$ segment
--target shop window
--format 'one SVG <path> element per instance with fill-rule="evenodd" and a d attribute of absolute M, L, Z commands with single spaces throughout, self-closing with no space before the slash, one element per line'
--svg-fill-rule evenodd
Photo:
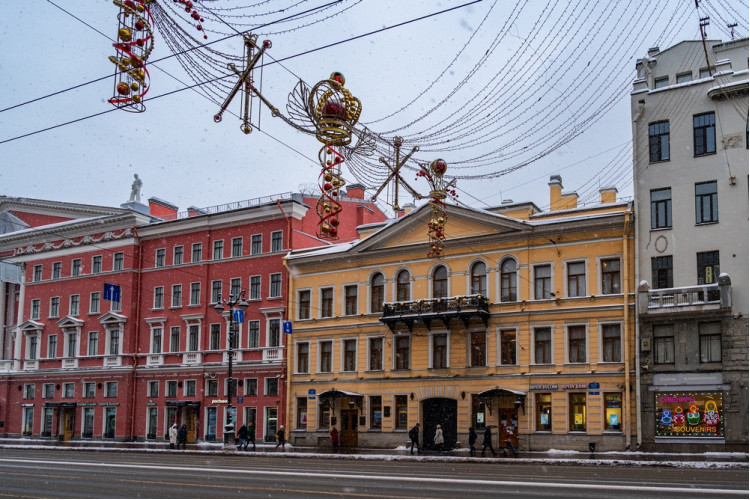
<path fill-rule="evenodd" d="M 724 422 L 723 393 L 719 391 L 670 391 L 668 392 L 655 392 L 655 435 L 682 439 L 684 443 L 688 440 L 694 440 L 696 445 L 705 437 L 724 438 Z"/>
<path fill-rule="evenodd" d="M 622 422 L 622 397 L 621 393 L 604 393 L 605 413 L 605 431 L 620 431 Z"/>
<path fill-rule="evenodd" d="M 306 429 L 307 425 L 307 397 L 297 397 L 297 409 L 296 428 L 301 429 Z"/>
<path fill-rule="evenodd" d="M 395 398 L 395 411 L 396 419 L 394 428 L 398 429 L 406 429 L 408 424 L 408 414 L 407 395 L 396 395 Z"/>
<path fill-rule="evenodd" d="M 721 362 L 721 322 L 712 322 L 708 323 L 699 323 L 700 363 Z"/>
<path fill-rule="evenodd" d="M 319 429 L 328 429 L 331 424 L 331 407 L 326 404 L 320 404 L 318 411 L 318 425 Z"/>
<path fill-rule="evenodd" d="M 472 398 L 472 425 L 476 431 L 480 431 L 484 429 L 487 424 L 488 414 L 488 409 L 484 402 L 478 400 L 475 394 Z"/>
<path fill-rule="evenodd" d="M 541 394 L 536 394 L 535 398 L 536 406 L 536 431 L 541 431 L 548 432 L 552 430 L 552 411 L 551 413 L 552 405 L 552 398 L 550 393 L 543 393 Z"/>
<path fill-rule="evenodd" d="M 382 426 L 382 396 L 370 396 L 370 429 L 380 429 Z"/>
<path fill-rule="evenodd" d="M 569 393 L 569 431 L 586 431 L 586 393 Z"/>

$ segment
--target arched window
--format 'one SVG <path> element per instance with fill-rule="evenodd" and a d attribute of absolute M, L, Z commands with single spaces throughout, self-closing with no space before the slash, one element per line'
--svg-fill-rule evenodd
<path fill-rule="evenodd" d="M 433 270 L 432 289 L 433 292 L 432 297 L 434 298 L 447 297 L 448 291 L 448 276 L 447 269 L 443 266 L 439 266 Z"/>
<path fill-rule="evenodd" d="M 397 277 L 396 292 L 396 300 L 400 302 L 403 301 L 407 301 L 411 299 L 410 284 L 410 275 L 407 270 L 403 270 L 398 273 Z"/>
<path fill-rule="evenodd" d="M 508 258 L 503 261 L 501 265 L 501 301 L 506 302 L 517 301 L 517 276 L 516 264 L 513 259 Z"/>
<path fill-rule="evenodd" d="M 471 295 L 478 295 L 487 296 L 486 275 L 486 265 L 482 262 L 476 262 L 471 269 Z"/>
<path fill-rule="evenodd" d="M 370 313 L 383 312 L 384 292 L 384 278 L 381 273 L 377 273 L 372 276 L 370 283 Z"/>

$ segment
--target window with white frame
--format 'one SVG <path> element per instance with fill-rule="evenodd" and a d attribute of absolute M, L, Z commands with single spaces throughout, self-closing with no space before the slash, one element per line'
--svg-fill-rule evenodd
<path fill-rule="evenodd" d="M 190 305 L 195 306 L 200 304 L 201 286 L 201 282 L 195 282 L 190 284 L 191 289 L 190 294 Z"/>
<path fill-rule="evenodd" d="M 276 377 L 265 377 L 265 396 L 274 396 L 278 395 L 279 383 L 279 379 Z"/>
<path fill-rule="evenodd" d="M 299 290 L 298 293 L 297 307 L 298 313 L 298 319 L 303 320 L 311 318 L 311 290 Z"/>
<path fill-rule="evenodd" d="M 61 276 L 62 262 L 54 262 L 52 268 L 52 279 L 57 279 L 61 278 Z"/>
<path fill-rule="evenodd" d="M 382 273 L 378 272 L 373 275 L 370 280 L 370 313 L 379 313 L 383 311 L 383 306 L 385 299 L 385 281 Z"/>
<path fill-rule="evenodd" d="M 153 303 L 153 309 L 163 309 L 164 305 L 164 286 L 159 286 L 154 288 Z"/>
<path fill-rule="evenodd" d="M 94 398 L 96 394 L 96 384 L 93 382 L 85 382 L 83 385 L 83 397 L 86 398 Z"/>
<path fill-rule="evenodd" d="M 275 231 L 271 233 L 271 252 L 278 252 L 283 250 L 283 231 Z"/>
<path fill-rule="evenodd" d="M 534 364 L 552 364 L 552 335 L 551 328 L 547 327 L 537 327 L 533 329 L 534 341 Z"/>
<path fill-rule="evenodd" d="M 44 384 L 43 385 L 43 398 L 47 398 L 47 399 L 55 397 L 54 396 L 55 384 L 53 383 L 46 383 Z"/>
<path fill-rule="evenodd" d="M 261 300 L 261 276 L 250 276 L 250 300 Z"/>
<path fill-rule="evenodd" d="M 82 263 L 81 259 L 73 259 L 71 265 L 71 276 L 76 277 L 81 275 L 81 271 Z"/>
<path fill-rule="evenodd" d="M 445 266 L 440 265 L 433 270 L 432 277 L 432 298 L 440 298 L 448 296 L 448 272 Z"/>
<path fill-rule="evenodd" d="M 243 241 L 242 237 L 234 237 L 236 238 L 232 238 L 232 244 L 231 253 L 232 257 L 240 257 L 242 254 L 242 247 Z"/>
<path fill-rule="evenodd" d="M 257 378 L 246 378 L 244 381 L 245 396 L 257 396 L 258 392 L 257 388 L 258 388 Z"/>
<path fill-rule="evenodd" d="M 318 357 L 318 371 L 321 373 L 330 373 L 332 369 L 333 342 L 329 340 L 324 341 L 320 341 L 318 347 L 319 356 Z"/>
<path fill-rule="evenodd" d="M 534 299 L 539 300 L 552 298 L 553 294 L 552 289 L 552 269 L 550 264 L 544 264 L 542 265 L 537 265 L 533 266 L 534 276 Z"/>
<path fill-rule="evenodd" d="M 73 383 L 64 383 L 63 386 L 63 398 L 74 398 L 75 396 L 75 384 Z"/>
<path fill-rule="evenodd" d="M 449 367 L 448 348 L 448 333 L 435 333 L 430 335 L 431 368 L 436 369 L 445 369 Z"/>
<path fill-rule="evenodd" d="M 39 337 L 35 334 L 33 335 L 27 335 L 26 350 L 26 354 L 25 358 L 29 360 L 36 360 L 39 356 Z"/>
<path fill-rule="evenodd" d="M 321 302 L 320 311 L 320 315 L 322 318 L 333 317 L 333 287 L 326 287 L 321 289 L 320 290 L 320 297 Z"/>
<path fill-rule="evenodd" d="M 259 348 L 260 330 L 260 321 L 254 320 L 248 322 L 248 348 Z"/>
<path fill-rule="evenodd" d="M 183 264 L 184 254 L 184 248 L 182 245 L 178 245 L 173 248 L 173 265 L 179 265 Z"/>
<path fill-rule="evenodd" d="M 568 363 L 583 363 L 587 362 L 587 329 L 585 325 L 569 325 L 567 328 L 567 339 Z"/>
<path fill-rule="evenodd" d="M 60 297 L 51 297 L 50 300 L 50 304 L 49 317 L 54 318 L 59 317 L 59 313 Z"/>
<path fill-rule="evenodd" d="M 171 303 L 171 307 L 180 307 L 182 299 L 182 284 L 176 284 L 172 286 Z"/>
<path fill-rule="evenodd" d="M 469 366 L 474 367 L 482 367 L 487 366 L 487 336 L 485 331 L 474 331 L 468 333 L 469 351 Z"/>
<path fill-rule="evenodd" d="M 89 356 L 96 356 L 98 353 L 98 332 L 94 331 L 90 331 L 88 334 L 88 352 L 87 350 Z"/>
<path fill-rule="evenodd" d="M 176 380 L 169 380 L 171 381 L 166 381 L 166 397 L 168 397 L 172 398 L 177 397 L 177 392 L 178 384 Z"/>
<path fill-rule="evenodd" d="M 162 352 L 163 332 L 163 327 L 153 327 L 151 330 L 151 353 L 155 354 L 159 354 Z"/>
<path fill-rule="evenodd" d="M 281 297 L 282 293 L 282 277 L 281 273 L 272 273 L 270 276 L 270 293 L 269 297 L 274 298 Z"/>
<path fill-rule="evenodd" d="M 309 372 L 309 342 L 298 342 L 295 344 L 296 358 L 296 373 L 304 374 Z"/>
<path fill-rule="evenodd" d="M 206 381 L 206 395 L 209 396 L 218 396 L 218 380 L 214 379 L 210 379 Z"/>
<path fill-rule="evenodd" d="M 195 397 L 196 395 L 196 381 L 194 380 L 186 380 L 185 383 L 184 392 L 186 397 Z"/>
<path fill-rule="evenodd" d="M 220 333 L 221 329 L 221 325 L 217 323 L 210 325 L 210 331 L 209 350 L 220 350 L 221 348 L 220 340 L 221 336 Z"/>
<path fill-rule="evenodd" d="M 214 304 L 218 303 L 221 294 L 222 288 L 222 284 L 223 284 L 221 280 L 214 280 L 212 282 L 211 299 L 211 303 Z"/>
<path fill-rule="evenodd" d="M 48 353 L 47 357 L 51 359 L 57 358 L 57 352 L 58 342 L 57 335 L 50 335 L 48 338 Z"/>
<path fill-rule="evenodd" d="M 118 382 L 113 381 L 109 381 L 105 383 L 105 392 L 104 397 L 112 398 L 117 397 L 118 389 Z"/>
<path fill-rule="evenodd" d="M 118 355 L 121 353 L 120 348 L 121 348 L 120 339 L 120 330 L 116 328 L 111 328 L 107 330 L 108 347 L 107 351 L 109 355 Z"/>
<path fill-rule="evenodd" d="M 159 396 L 159 382 L 157 381 L 149 381 L 148 384 L 148 389 L 147 396 L 150 397 L 154 398 Z"/>
<path fill-rule="evenodd" d="M 473 264 L 470 271 L 470 291 L 472 295 L 476 295 L 487 296 L 487 269 L 485 263 L 480 261 Z"/>
<path fill-rule="evenodd" d="M 262 254 L 262 234 L 256 234 L 251 236 L 251 254 L 253 255 Z"/>
<path fill-rule="evenodd" d="M 281 344 L 281 320 L 276 318 L 268 320 L 268 330 L 267 347 L 279 347 Z"/>
<path fill-rule="evenodd" d="M 368 370 L 373 371 L 383 371 L 383 361 L 384 353 L 383 349 L 384 341 L 384 337 L 368 337 Z"/>
<path fill-rule="evenodd" d="M 66 332 L 65 337 L 66 341 L 64 349 L 64 357 L 69 358 L 74 358 L 78 356 L 78 334 L 75 332 Z"/>
<path fill-rule="evenodd" d="M 172 326 L 170 329 L 170 352 L 175 353 L 180 351 L 181 340 L 180 337 L 180 326 Z"/>
<path fill-rule="evenodd" d="M 193 243 L 191 247 L 191 263 L 198 263 L 202 261 L 202 243 Z"/>
<path fill-rule="evenodd" d="M 224 244 L 223 240 L 217 240 L 213 242 L 213 260 L 219 260 L 223 259 L 223 248 Z"/>
<path fill-rule="evenodd" d="M 156 250 L 155 259 L 155 267 L 164 267 L 165 263 L 166 249 L 162 248 Z"/>
<path fill-rule="evenodd" d="M 345 285 L 344 288 L 344 315 L 353 315 L 357 314 L 357 306 L 358 294 L 357 285 Z"/>
<path fill-rule="evenodd" d="M 342 343 L 343 359 L 343 364 L 342 368 L 344 372 L 352 372 L 357 371 L 357 339 L 344 339 Z"/>
<path fill-rule="evenodd" d="M 195 324 L 188 325 L 188 346 L 187 350 L 191 352 L 195 352 L 199 350 L 199 325 Z"/>
<path fill-rule="evenodd" d="M 78 316 L 80 311 L 80 295 L 75 294 L 70 296 L 69 301 L 69 316 Z"/>
<path fill-rule="evenodd" d="M 586 265 L 585 261 L 579 261 L 575 262 L 567 262 L 567 273 L 568 297 L 582 297 L 586 295 Z"/>
<path fill-rule="evenodd" d="M 500 268 L 501 276 L 501 302 L 512 302 L 517 301 L 517 268 L 515 260 L 511 258 L 507 258 L 502 261 Z"/>
<path fill-rule="evenodd" d="M 397 273 L 396 279 L 396 300 L 399 302 L 407 301 L 411 299 L 411 276 L 408 270 L 402 270 Z"/>
<path fill-rule="evenodd" d="M 102 272 L 102 256 L 94 256 L 92 259 L 92 274 L 98 274 Z"/>
<path fill-rule="evenodd" d="M 406 335 L 397 335 L 393 337 L 394 351 L 394 370 L 406 370 L 410 369 L 410 336 Z"/>
<path fill-rule="evenodd" d="M 31 308 L 30 319 L 36 320 L 40 319 L 40 299 L 32 299 L 31 304 Z"/>
<path fill-rule="evenodd" d="M 42 265 L 35 265 L 33 268 L 33 277 L 32 282 L 37 282 L 42 281 Z"/>
<path fill-rule="evenodd" d="M 230 281 L 230 294 L 232 298 L 237 299 L 240 297 L 241 291 L 241 282 L 242 282 L 241 278 L 232 278 Z"/>
<path fill-rule="evenodd" d="M 622 344 L 621 332 L 621 328 L 620 324 L 604 324 L 601 328 L 602 362 L 621 362 L 622 360 L 621 348 Z"/>
<path fill-rule="evenodd" d="M 24 388 L 23 397 L 25 399 L 34 399 L 35 397 L 35 384 L 24 384 Z"/>
<path fill-rule="evenodd" d="M 601 278 L 601 294 L 619 294 L 621 289 L 620 286 L 620 258 L 608 258 L 600 260 Z"/>

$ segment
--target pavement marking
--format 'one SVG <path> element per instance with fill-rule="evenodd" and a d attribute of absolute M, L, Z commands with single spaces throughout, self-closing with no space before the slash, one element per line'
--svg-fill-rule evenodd
<path fill-rule="evenodd" d="M 575 489 L 611 490 L 614 485 L 597 483 L 541 483 L 537 481 L 512 481 L 496 480 L 436 478 L 431 476 L 419 477 L 411 477 L 380 475 L 350 474 L 344 472 L 334 473 L 317 473 L 315 478 L 378 480 L 397 482 L 427 482 L 441 484 L 466 484 L 496 486 L 541 487 Z M 178 466 L 122 464 L 49 460 L 13 459 L 0 458 L 0 462 L 59 465 L 59 464 L 102 467 L 129 469 L 149 469 L 170 471 L 187 472 L 191 470 L 215 473 L 224 473 L 231 472 L 246 475 L 286 477 L 295 476 L 309 476 L 309 471 L 292 472 L 251 470 L 235 468 L 200 467 L 185 465 Z M 728 489 L 675 486 L 671 487 L 660 487 L 640 485 L 625 485 L 620 483 L 615 486 L 620 491 L 632 491 L 662 493 L 688 493 L 692 495 L 699 494 L 718 496 L 723 495 L 750 495 L 750 489 Z"/>

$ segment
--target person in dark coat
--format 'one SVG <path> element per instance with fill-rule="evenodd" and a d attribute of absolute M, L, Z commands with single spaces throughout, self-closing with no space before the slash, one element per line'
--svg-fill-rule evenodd
<path fill-rule="evenodd" d="M 515 449 L 512 441 L 514 436 L 513 427 L 507 427 L 505 435 L 505 446 L 503 450 L 503 456 L 507 458 L 508 447 L 516 458 L 518 455 L 517 450 Z"/>
<path fill-rule="evenodd" d="M 478 436 L 473 427 L 469 427 L 469 436 L 470 454 L 471 456 L 475 456 L 476 449 L 475 447 L 475 443 L 477 440 Z"/>
<path fill-rule="evenodd" d="M 484 456 L 485 451 L 488 447 L 493 454 L 493 456 L 497 456 L 497 452 L 494 449 L 492 445 L 492 436 L 491 429 L 488 425 L 485 430 L 483 438 L 483 447 L 482 451 L 481 456 Z"/>
<path fill-rule="evenodd" d="M 247 434 L 248 442 L 253 444 L 253 451 L 256 451 L 255 433 L 254 426 L 252 422 L 247 423 Z"/>
<path fill-rule="evenodd" d="M 247 452 L 248 440 L 248 431 L 247 426 L 244 424 L 239 428 L 237 436 L 239 440 L 239 444 L 238 449 L 242 449 Z"/>
<path fill-rule="evenodd" d="M 339 434 L 337 429 L 334 425 L 330 431 L 330 435 L 333 451 L 337 450 L 339 446 Z"/>
<path fill-rule="evenodd" d="M 180 428 L 178 432 L 177 441 L 177 449 L 179 449 L 181 444 L 182 446 L 184 451 L 186 449 L 187 437 L 187 431 L 186 426 L 184 423 Z"/>
<path fill-rule="evenodd" d="M 419 430 L 420 424 L 418 423 L 409 431 L 409 435 L 411 442 L 411 453 L 413 456 L 413 451 L 415 444 L 419 453 L 417 454 L 421 453 L 421 448 L 419 444 L 419 434 L 420 428 Z"/>
<path fill-rule="evenodd" d="M 283 452 L 285 445 L 286 440 L 285 437 L 285 430 L 283 424 L 278 430 L 277 435 L 276 433 L 277 443 L 275 449 L 278 449 L 279 446 L 281 446 Z"/>

